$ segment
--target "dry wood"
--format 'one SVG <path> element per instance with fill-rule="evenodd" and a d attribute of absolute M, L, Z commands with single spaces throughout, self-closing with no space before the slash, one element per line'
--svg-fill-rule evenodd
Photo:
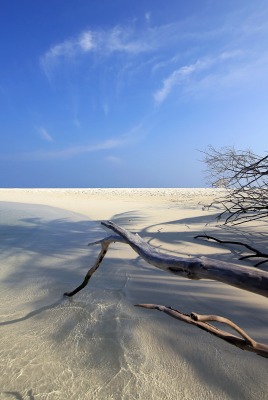
<path fill-rule="evenodd" d="M 111 221 L 101 223 L 106 227 L 114 231 L 119 236 L 111 236 L 90 244 L 101 244 L 101 251 L 95 263 L 86 275 L 82 284 L 73 291 L 65 295 L 72 296 L 86 286 L 94 272 L 97 270 L 107 251 L 110 244 L 114 242 L 119 242 L 129 244 L 135 252 L 139 254 L 145 261 L 164 271 L 190 279 L 209 279 L 214 280 L 267 297 L 268 297 L 268 273 L 254 268 L 229 263 L 205 257 L 197 257 L 187 258 L 179 257 L 163 253 L 144 241 L 138 234 L 134 234 L 128 231 Z"/>
<path fill-rule="evenodd" d="M 186 258 L 178 257 L 162 253 L 155 248 L 144 241 L 138 234 L 134 234 L 120 227 L 111 221 L 101 223 L 106 227 L 114 231 L 118 235 L 113 235 L 89 244 L 89 245 L 100 244 L 101 248 L 100 252 L 94 264 L 87 273 L 83 281 L 77 288 L 70 292 L 64 294 L 70 297 L 76 294 L 86 286 L 94 273 L 99 267 L 108 250 L 110 244 L 115 242 L 126 243 L 147 262 L 162 270 L 191 279 L 210 279 L 214 280 L 268 297 L 268 273 L 254 268 L 244 267 L 204 257 L 196 258 Z M 222 339 L 231 344 L 248 351 L 253 352 L 261 356 L 268 358 L 268 345 L 256 342 L 241 328 L 226 318 L 212 315 L 199 315 L 195 313 L 189 315 L 165 306 L 152 304 L 139 304 L 138 306 L 151 309 L 155 309 L 162 311 L 175 318 L 196 326 Z M 224 323 L 231 327 L 242 336 L 240 337 L 235 336 L 208 323 L 208 321 L 215 321 Z"/>
<path fill-rule="evenodd" d="M 262 220 L 267 222 L 268 214 L 268 155 L 261 157 L 249 150 L 243 151 L 228 147 L 217 150 L 210 145 L 205 153 L 204 151 L 205 156 L 204 160 L 207 165 L 207 172 L 209 180 L 216 187 L 221 184 L 226 188 L 226 192 L 220 198 L 216 198 L 209 207 L 214 206 L 222 208 L 224 210 L 219 214 L 218 219 L 223 219 L 225 224 L 231 224 L 236 225 L 251 221 Z"/>
<path fill-rule="evenodd" d="M 65 292 L 64 295 L 70 297 L 71 297 L 83 289 L 88 283 L 90 279 L 94 273 L 99 267 L 108 250 L 109 245 L 113 242 L 121 242 L 120 237 L 111 236 L 90 244 L 101 244 L 101 250 L 94 264 L 88 271 L 82 283 L 75 289 L 71 292 Z"/>
<path fill-rule="evenodd" d="M 210 333 L 215 336 L 243 350 L 249 351 L 266 358 L 268 358 L 268 345 L 263 344 L 257 342 L 250 337 L 244 330 L 228 319 L 223 317 L 212 315 L 200 315 L 195 313 L 187 314 L 181 312 L 172 308 L 161 305 L 151 304 L 138 304 L 137 307 L 142 307 L 148 309 L 155 309 L 163 312 L 174 318 L 195 326 Z M 243 337 L 239 337 L 228 332 L 218 328 L 208 323 L 212 321 L 217 322 L 225 324 L 232 328 Z"/>

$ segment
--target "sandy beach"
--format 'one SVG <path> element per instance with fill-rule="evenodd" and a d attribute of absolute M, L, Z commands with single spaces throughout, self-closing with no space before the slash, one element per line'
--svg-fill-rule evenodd
<path fill-rule="evenodd" d="M 64 292 L 74 289 L 81 281 L 98 254 L 99 247 L 87 244 L 108 235 L 99 222 L 110 219 L 133 232 L 138 232 L 142 238 L 162 251 L 183 256 L 204 255 L 222 260 L 238 263 L 239 249 L 193 239 L 195 235 L 206 232 L 224 238 L 231 236 L 241 240 L 247 235 L 255 246 L 264 249 L 267 242 L 267 233 L 261 225 L 223 229 L 216 224 L 217 209 L 204 208 L 220 191 L 215 189 L 0 189 L 0 330 L 1 334 L 0 363 L 0 399 L 41 400 L 135 400 L 167 400 L 252 399 L 259 400 L 268 398 L 268 368 L 267 359 L 240 350 L 208 334 L 158 312 L 134 307 L 136 303 L 155 303 L 170 306 L 188 313 L 213 314 L 225 316 L 244 328 L 257 341 L 268 343 L 268 330 L 267 299 L 212 281 L 191 281 L 169 275 L 145 263 L 129 246 L 122 244 L 112 245 L 103 263 L 86 288 L 70 299 L 63 296 Z"/>

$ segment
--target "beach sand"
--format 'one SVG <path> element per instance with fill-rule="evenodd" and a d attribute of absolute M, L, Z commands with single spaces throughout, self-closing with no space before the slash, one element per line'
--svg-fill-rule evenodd
<path fill-rule="evenodd" d="M 239 250 L 193 239 L 196 234 L 207 232 L 225 238 L 243 239 L 246 234 L 256 246 L 265 249 L 268 235 L 259 225 L 224 229 L 216 226 L 217 209 L 203 208 L 220 192 L 214 189 L 0 189 L 0 344 L 0 399 L 41 400 L 134 399 L 147 400 L 206 399 L 268 399 L 268 369 L 267 359 L 242 351 L 208 334 L 159 312 L 133 307 L 138 303 L 153 303 L 167 305 L 187 313 L 218 314 L 231 319 L 245 329 L 255 340 L 268 343 L 268 330 L 267 299 L 212 281 L 193 281 L 175 277 L 146 264 L 129 246 L 117 243 L 111 246 L 103 263 L 86 288 L 71 299 L 63 297 L 63 293 L 74 289 L 81 281 L 98 254 L 99 246 L 87 246 L 87 244 L 108 235 L 99 222 L 110 219 L 133 232 L 138 232 L 146 241 L 168 253 L 185 256 L 202 255 L 238 263 Z"/>

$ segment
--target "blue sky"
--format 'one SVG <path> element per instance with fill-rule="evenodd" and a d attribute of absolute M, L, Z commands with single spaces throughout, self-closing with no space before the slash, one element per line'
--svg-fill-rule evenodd
<path fill-rule="evenodd" d="M 2 0 L 0 7 L 1 56 L 0 71 L 0 139 L 0 187 L 205 187 L 206 183 L 201 151 L 211 145 L 215 147 L 234 146 L 238 149 L 250 149 L 261 155 L 267 151 L 268 125 L 268 1 L 260 0 L 168 0 L 97 0 Z"/>

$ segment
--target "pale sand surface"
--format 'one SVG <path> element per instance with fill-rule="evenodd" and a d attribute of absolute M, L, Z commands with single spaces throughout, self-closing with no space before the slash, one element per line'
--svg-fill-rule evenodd
<path fill-rule="evenodd" d="M 168 305 L 186 312 L 223 315 L 233 320 L 247 330 L 256 340 L 268 343 L 267 299 L 211 281 L 196 282 L 173 277 L 146 264 L 128 246 L 121 244 L 112 245 L 102 265 L 86 288 L 72 299 L 63 298 L 62 294 L 80 283 L 99 250 L 98 246 L 88 247 L 87 243 L 102 237 L 107 233 L 100 227 L 100 221 L 111 219 L 129 230 L 140 233 L 143 238 L 163 250 L 179 255 L 204 255 L 237 262 L 238 250 L 229 250 L 217 244 L 208 244 L 192 239 L 196 234 L 204 232 L 241 239 L 246 232 L 258 247 L 266 247 L 267 236 L 258 234 L 260 226 L 242 227 L 231 232 L 216 227 L 215 221 L 216 209 L 204 210 L 203 205 L 208 204 L 217 191 L 208 189 L 0 189 L 0 344 L 0 399 L 41 400 L 114 399 L 164 399 L 268 399 L 268 365 L 266 359 L 239 350 L 202 331 L 172 319 L 162 313 L 135 308 L 134 303 L 145 302 Z"/>

